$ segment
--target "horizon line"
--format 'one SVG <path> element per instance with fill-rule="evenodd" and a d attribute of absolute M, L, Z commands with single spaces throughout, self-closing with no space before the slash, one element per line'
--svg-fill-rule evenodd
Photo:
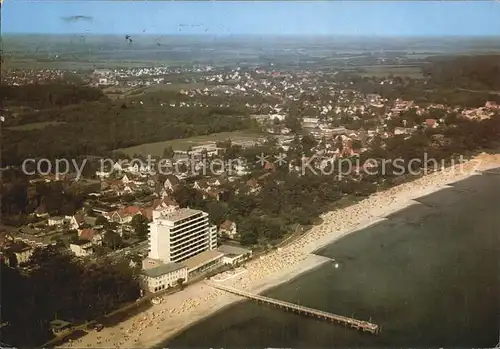
<path fill-rule="evenodd" d="M 230 34 L 222 33 L 218 34 L 198 33 L 135 33 L 131 32 L 115 33 L 49 33 L 27 32 L 3 32 L 1 36 L 16 35 L 45 36 L 73 36 L 77 35 L 92 36 L 121 36 L 126 35 L 143 36 L 161 36 L 210 37 L 218 36 L 221 37 L 236 37 L 240 36 L 257 37 L 337 37 L 360 38 L 442 38 L 456 37 L 469 38 L 495 38 L 500 37 L 500 34 L 471 34 L 467 35 L 461 34 L 418 34 L 414 35 L 408 34 L 404 35 L 376 34 L 367 34 L 363 35 L 357 34 L 297 34 L 299 33 L 289 34 L 284 33 L 282 34 Z"/>

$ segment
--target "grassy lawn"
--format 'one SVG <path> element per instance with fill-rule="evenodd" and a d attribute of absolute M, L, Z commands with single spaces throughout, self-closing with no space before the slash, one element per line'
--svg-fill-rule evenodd
<path fill-rule="evenodd" d="M 178 92 L 183 89 L 188 90 L 203 89 L 207 86 L 203 83 L 172 83 L 170 84 L 158 84 L 146 87 L 142 87 L 134 89 L 128 92 L 123 94 L 122 97 L 126 97 L 130 99 L 135 99 L 141 97 L 141 98 L 149 93 L 154 92 Z"/>
<path fill-rule="evenodd" d="M 43 129 L 48 126 L 55 126 L 60 125 L 65 123 L 63 122 L 56 122 L 54 121 L 52 122 L 48 121 L 50 122 L 45 122 L 31 123 L 18 126 L 9 127 L 10 130 L 25 131 L 35 130 L 39 129 Z"/>
<path fill-rule="evenodd" d="M 182 89 L 190 90 L 195 89 L 204 89 L 206 86 L 206 84 L 201 82 L 199 83 L 174 83 L 176 82 L 169 84 L 160 84 L 154 85 L 144 88 L 143 92 L 148 93 L 146 92 L 168 91 L 179 91 Z"/>
<path fill-rule="evenodd" d="M 191 146 L 197 146 L 212 142 L 223 141 L 229 139 L 233 141 L 253 141 L 264 136 L 255 132 L 237 131 L 233 132 L 225 132 L 208 135 L 194 137 L 182 139 L 178 139 L 160 142 L 151 143 L 147 143 L 127 148 L 118 149 L 116 150 L 131 156 L 135 154 L 141 154 L 145 156 L 149 155 L 154 156 L 162 156 L 164 148 L 171 145 L 174 150 L 186 150 Z"/>

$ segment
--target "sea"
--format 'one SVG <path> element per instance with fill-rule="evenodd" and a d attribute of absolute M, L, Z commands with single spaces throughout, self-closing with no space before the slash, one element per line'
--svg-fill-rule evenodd
<path fill-rule="evenodd" d="M 337 314 L 370 321 L 382 327 L 378 336 L 354 330 L 341 325 L 306 317 L 249 301 L 243 301 L 229 306 L 188 328 L 158 347 L 183 348 L 247 348 L 284 347 L 305 348 L 360 347 L 491 348 L 499 344 L 500 314 L 500 170 L 495 169 L 453 184 L 447 188 L 418 199 L 418 204 L 388 216 L 386 220 L 347 236 L 316 252 L 320 255 L 336 259 L 285 284 L 279 285 L 263 294 L 279 299 Z"/>

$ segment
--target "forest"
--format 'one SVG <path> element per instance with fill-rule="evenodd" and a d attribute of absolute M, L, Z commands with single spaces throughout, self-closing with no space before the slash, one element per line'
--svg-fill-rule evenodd
<path fill-rule="evenodd" d="M 463 55 L 465 56 L 439 57 L 429 57 L 430 63 L 423 66 L 423 73 L 439 85 L 474 90 L 500 90 L 500 55 L 477 55 L 471 56 Z"/>
<path fill-rule="evenodd" d="M 66 83 L 62 82 L 54 82 L 46 84 L 32 84 L 16 86 L 14 85 L 0 85 L 0 96 L 3 96 L 5 106 L 20 106 L 29 107 L 35 109 L 43 109 L 60 107 L 75 104 L 86 101 L 98 101 L 102 99 L 107 99 L 101 90 L 98 88 Z"/>
<path fill-rule="evenodd" d="M 2 322 L 8 322 L 9 326 L 1 327 L 0 334 L 3 342 L 19 347 L 34 347 L 52 338 L 50 331 L 50 320 L 61 319 L 75 323 L 81 323 L 98 318 L 140 297 L 140 286 L 138 276 L 138 269 L 131 268 L 128 260 L 113 261 L 105 259 L 98 261 L 80 259 L 67 252 L 61 251 L 55 246 L 35 249 L 28 264 L 32 266 L 27 273 L 1 265 L 2 299 Z"/>
<path fill-rule="evenodd" d="M 393 101 L 398 98 L 414 102 L 421 106 L 433 104 L 443 104 L 449 106 L 475 108 L 484 106 L 487 101 L 494 101 L 500 104 L 500 55 L 476 55 L 474 56 L 449 56 L 428 57 L 420 67 L 425 79 L 414 79 L 406 77 L 401 77 L 390 73 L 385 77 L 369 77 L 350 72 L 341 72 L 336 76 L 337 80 L 347 88 L 353 88 L 366 94 L 375 93 Z M 393 81 L 390 83 L 381 83 L 388 79 Z"/>
<path fill-rule="evenodd" d="M 257 128 L 257 124 L 245 114 L 243 109 L 234 106 L 224 107 L 199 107 L 170 109 L 162 107 L 159 103 L 147 102 L 142 105 L 138 103 L 88 102 L 71 107 L 35 112 L 6 122 L 1 141 L 3 163 L 7 165 L 19 165 L 25 158 L 38 158 L 42 157 L 51 159 L 57 157 L 72 158 L 82 155 L 93 155 L 106 156 L 114 150 L 141 144 L 229 131 Z M 28 124 L 32 122 L 59 122 L 55 125 L 49 125 L 41 129 L 24 130 L 8 129 L 19 124 Z"/>

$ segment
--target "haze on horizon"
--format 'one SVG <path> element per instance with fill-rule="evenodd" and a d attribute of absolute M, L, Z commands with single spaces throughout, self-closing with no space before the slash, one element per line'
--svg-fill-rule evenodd
<path fill-rule="evenodd" d="M 236 2 L 224 1 L 186 2 L 64 1 L 39 1 L 8 0 L 2 4 L 2 34 L 92 34 L 109 35 L 113 34 L 190 35 L 250 35 L 264 35 L 277 36 L 296 35 L 319 36 L 351 36 L 364 37 L 368 36 L 427 37 L 460 36 L 500 36 L 500 3 L 493 1 L 404 1 L 296 2 Z"/>

